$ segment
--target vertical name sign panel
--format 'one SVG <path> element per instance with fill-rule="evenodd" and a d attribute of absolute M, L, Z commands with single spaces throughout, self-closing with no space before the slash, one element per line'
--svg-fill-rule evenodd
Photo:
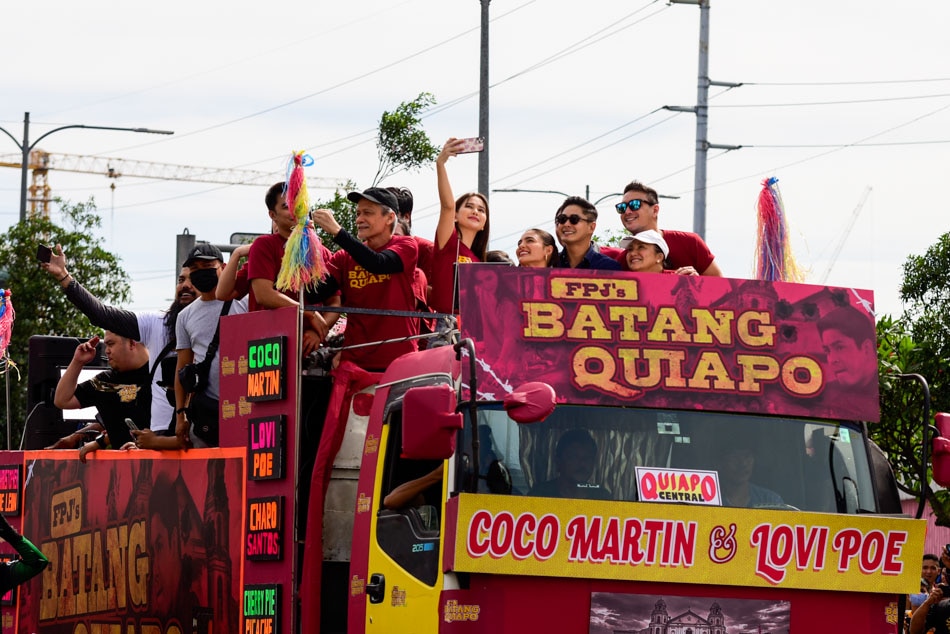
<path fill-rule="evenodd" d="M 247 472 L 243 550 L 244 562 L 244 595 L 241 631 L 268 632 L 292 631 L 294 589 L 297 576 L 296 557 L 284 547 L 294 543 L 295 494 L 297 405 L 297 376 L 300 372 L 296 307 L 266 310 L 223 318 L 221 330 L 221 444 L 246 448 Z"/>

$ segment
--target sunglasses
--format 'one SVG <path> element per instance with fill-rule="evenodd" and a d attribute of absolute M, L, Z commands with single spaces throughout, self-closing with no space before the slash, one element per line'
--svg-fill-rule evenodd
<path fill-rule="evenodd" d="M 588 219 L 578 214 L 572 214 L 569 216 L 565 214 L 560 214 L 555 217 L 556 224 L 560 225 L 569 222 L 573 225 L 577 225 L 581 221 L 589 222 Z"/>
<path fill-rule="evenodd" d="M 620 214 L 624 213 L 628 208 L 633 211 L 637 211 L 644 205 L 651 206 L 654 204 L 648 200 L 640 199 L 634 199 L 627 202 L 622 202 L 615 205 L 616 210 Z"/>

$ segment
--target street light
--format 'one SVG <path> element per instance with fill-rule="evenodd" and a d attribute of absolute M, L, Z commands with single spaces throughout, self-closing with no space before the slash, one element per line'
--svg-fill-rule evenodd
<path fill-rule="evenodd" d="M 32 150 L 36 147 L 37 143 L 51 134 L 61 130 L 76 128 L 119 131 L 168 135 L 174 134 L 174 131 L 156 130 L 145 128 L 136 128 L 74 124 L 55 128 L 41 135 L 30 145 L 29 140 L 29 112 L 24 112 L 24 121 L 23 141 L 21 143 L 8 131 L 0 126 L 0 130 L 10 137 L 19 148 L 22 154 L 21 165 L 21 185 L 19 214 L 21 223 L 26 220 L 27 179 L 29 165 L 29 157 Z"/>

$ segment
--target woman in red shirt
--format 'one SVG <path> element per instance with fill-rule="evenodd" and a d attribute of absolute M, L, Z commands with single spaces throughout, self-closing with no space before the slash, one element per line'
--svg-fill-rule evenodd
<path fill-rule="evenodd" d="M 457 264 L 484 261 L 489 237 L 489 210 L 487 198 L 480 193 L 472 192 L 464 194 L 455 201 L 445 165 L 448 159 L 460 153 L 464 145 L 464 140 L 449 138 L 436 160 L 436 164 L 440 205 L 440 216 L 436 231 L 429 303 L 436 312 L 458 313 L 457 298 Z"/>

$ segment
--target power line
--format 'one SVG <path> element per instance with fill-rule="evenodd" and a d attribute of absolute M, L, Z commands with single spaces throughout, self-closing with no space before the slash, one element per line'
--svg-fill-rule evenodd
<path fill-rule="evenodd" d="M 611 36 L 643 22 L 661 13 L 669 8 L 668 6 L 629 24 L 625 25 L 618 25 L 618 23 L 635 16 L 660 0 L 651 0 L 648 4 L 628 14 L 593 33 L 582 38 L 544 59 L 498 82 L 492 84 L 492 88 L 496 87 L 532 71 L 536 70 L 595 44 L 601 43 Z M 601 39 L 595 39 L 608 31 Z"/>
<path fill-rule="evenodd" d="M 811 156 L 782 165 L 773 167 L 740 177 L 707 186 L 707 189 L 726 185 L 767 174 L 775 173 L 782 169 L 808 162 L 840 151 L 844 149 L 861 145 L 869 140 L 915 123 L 944 111 L 950 108 L 950 103 L 937 109 L 871 135 L 862 138 L 852 143 L 840 146 L 835 146 L 827 151 L 818 153 Z M 692 193 L 689 189 L 677 193 L 681 195 Z"/>
<path fill-rule="evenodd" d="M 710 108 L 722 109 L 731 108 L 761 108 L 784 107 L 818 106 L 835 105 L 849 105 L 867 103 L 891 102 L 950 97 L 950 93 L 939 94 L 908 96 L 875 98 L 867 99 L 809 102 L 777 103 L 747 104 L 720 104 L 707 106 Z"/>
<path fill-rule="evenodd" d="M 932 78 L 889 80 L 844 81 L 808 82 L 743 82 L 745 86 L 795 87 L 810 86 L 837 86 L 860 85 L 885 85 L 950 81 L 950 77 L 946 78 Z"/>
<path fill-rule="evenodd" d="M 743 145 L 743 148 L 760 148 L 781 149 L 785 148 L 789 149 L 800 148 L 833 148 L 856 147 L 880 147 L 903 146 L 928 145 L 937 145 L 950 143 L 950 139 L 945 140 L 902 141 L 894 142 L 864 143 L 830 144 L 753 144 Z"/>
<path fill-rule="evenodd" d="M 378 18 L 380 14 L 392 11 L 417 0 L 406 0 L 401 3 L 389 6 L 382 10 L 375 10 L 362 16 L 307 37 L 302 38 L 262 52 L 258 54 L 232 61 L 215 67 L 200 71 L 148 87 L 105 98 L 85 104 L 68 108 L 50 113 L 44 116 L 57 115 L 75 110 L 103 104 L 141 94 L 214 73 L 280 52 L 289 49 L 298 49 L 301 45 L 314 39 L 323 38 L 327 35 L 347 28 L 373 18 Z"/>
<path fill-rule="evenodd" d="M 448 44 L 453 43 L 461 37 L 478 30 L 479 25 L 455 34 L 443 40 L 403 57 L 351 78 L 302 96 L 258 111 L 216 124 L 181 134 L 176 135 L 175 139 L 181 139 L 224 127 L 269 113 L 307 100 L 374 75 Z M 537 1 L 538 0 L 528 0 L 528 1 L 497 17 L 496 20 L 507 16 Z M 150 146 L 155 143 L 146 143 L 137 145 L 123 147 L 107 152 L 118 152 Z"/>

